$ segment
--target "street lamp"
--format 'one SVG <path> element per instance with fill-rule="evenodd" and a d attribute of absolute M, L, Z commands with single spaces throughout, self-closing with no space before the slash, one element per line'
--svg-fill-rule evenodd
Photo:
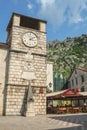
<path fill-rule="evenodd" d="M 52 87 L 52 83 L 50 81 L 49 85 L 50 89 Z"/>

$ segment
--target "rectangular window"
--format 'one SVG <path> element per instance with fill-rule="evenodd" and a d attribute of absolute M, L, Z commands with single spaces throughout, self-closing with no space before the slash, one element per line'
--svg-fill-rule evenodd
<path fill-rule="evenodd" d="M 81 88 L 81 92 L 84 92 L 85 91 L 85 87 L 83 85 Z"/>
<path fill-rule="evenodd" d="M 77 70 L 75 70 L 75 74 L 77 74 Z"/>
<path fill-rule="evenodd" d="M 84 81 L 84 77 L 85 76 L 81 75 L 81 80 L 82 84 Z"/>
<path fill-rule="evenodd" d="M 78 79 L 76 77 L 75 81 L 76 79 L 76 85 L 78 85 Z"/>
<path fill-rule="evenodd" d="M 72 78 L 72 86 L 74 86 L 74 80 Z"/>

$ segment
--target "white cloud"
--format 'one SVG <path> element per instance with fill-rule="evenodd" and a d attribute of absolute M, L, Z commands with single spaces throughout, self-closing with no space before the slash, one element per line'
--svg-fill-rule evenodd
<path fill-rule="evenodd" d="M 33 7 L 33 4 L 29 3 L 28 4 L 27 6 L 30 11 Z"/>
<path fill-rule="evenodd" d="M 84 20 L 85 19 L 81 18 L 81 16 L 74 16 L 70 18 L 69 23 L 74 23 L 83 22 Z"/>
<path fill-rule="evenodd" d="M 55 25 L 59 25 L 60 26 L 63 22 L 67 21 L 65 22 L 74 23 L 82 22 L 84 21 L 86 16 L 84 18 L 82 14 L 84 10 L 87 11 L 87 0 L 37 0 L 37 3 L 40 4 L 40 9 L 38 13 L 38 15 L 40 15 L 48 20 Z"/>
<path fill-rule="evenodd" d="M 48 5 L 50 5 L 54 4 L 56 0 L 37 0 L 39 4 L 40 2 L 42 6 L 45 7 Z"/>

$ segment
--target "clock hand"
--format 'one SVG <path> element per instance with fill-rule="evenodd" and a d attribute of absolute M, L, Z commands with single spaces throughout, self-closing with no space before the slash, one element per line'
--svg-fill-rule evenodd
<path fill-rule="evenodd" d="M 28 39 L 30 40 L 34 40 L 34 36 L 33 38 Z"/>

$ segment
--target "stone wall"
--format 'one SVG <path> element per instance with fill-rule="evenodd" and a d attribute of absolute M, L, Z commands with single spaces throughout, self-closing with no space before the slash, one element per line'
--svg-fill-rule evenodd
<path fill-rule="evenodd" d="M 42 115 L 46 114 L 46 88 L 43 88 L 43 93 L 40 92 L 40 88 L 37 87 L 37 89 L 35 86 L 34 90 L 35 90 L 34 96 L 35 102 L 35 113 L 38 114 L 44 114 Z"/>
<path fill-rule="evenodd" d="M 0 52 L 0 83 L 3 84 L 5 83 L 5 75 L 6 65 L 7 51 L 6 49 L 2 49 L 1 47 Z"/>
<path fill-rule="evenodd" d="M 0 49 L 0 115 L 4 114 L 3 113 L 3 100 L 4 96 L 3 98 L 4 94 L 4 90 L 5 80 L 5 74 L 6 66 L 6 62 L 7 50 L 5 49 Z"/>
<path fill-rule="evenodd" d="M 26 94 L 27 87 L 25 86 L 23 86 L 19 85 L 21 86 L 15 85 L 11 86 L 13 85 L 8 85 L 7 88 L 7 94 L 6 109 L 6 115 L 24 115 L 25 113 L 23 112 L 26 112 L 26 96 L 27 92 Z"/>
<path fill-rule="evenodd" d="M 46 56 L 46 34 L 39 31 L 36 31 L 32 29 L 28 29 L 20 27 L 18 27 L 14 26 L 12 29 L 12 36 L 11 43 L 11 47 L 9 51 L 9 60 L 8 67 L 7 69 L 9 70 L 7 76 L 6 88 L 7 88 L 6 106 L 6 115 L 18 115 L 25 114 L 26 110 L 26 104 L 27 106 L 26 98 L 28 97 L 26 97 L 28 89 L 28 82 L 23 79 L 22 80 L 22 75 L 24 68 L 24 67 L 26 63 L 25 57 L 28 51 L 33 55 L 33 65 L 35 70 L 36 80 L 32 81 L 31 84 L 31 85 L 34 90 L 33 94 L 34 98 L 34 102 L 35 112 L 36 116 L 38 114 L 46 114 Z M 24 45 L 22 39 L 23 34 L 29 31 L 32 32 L 36 34 L 38 38 L 38 45 L 34 48 L 29 48 Z M 40 92 L 41 87 L 43 88 L 43 92 Z"/>
<path fill-rule="evenodd" d="M 3 113 L 3 96 L 2 91 L 3 93 L 3 88 L 1 84 L 0 85 L 0 115 L 4 114 Z"/>

